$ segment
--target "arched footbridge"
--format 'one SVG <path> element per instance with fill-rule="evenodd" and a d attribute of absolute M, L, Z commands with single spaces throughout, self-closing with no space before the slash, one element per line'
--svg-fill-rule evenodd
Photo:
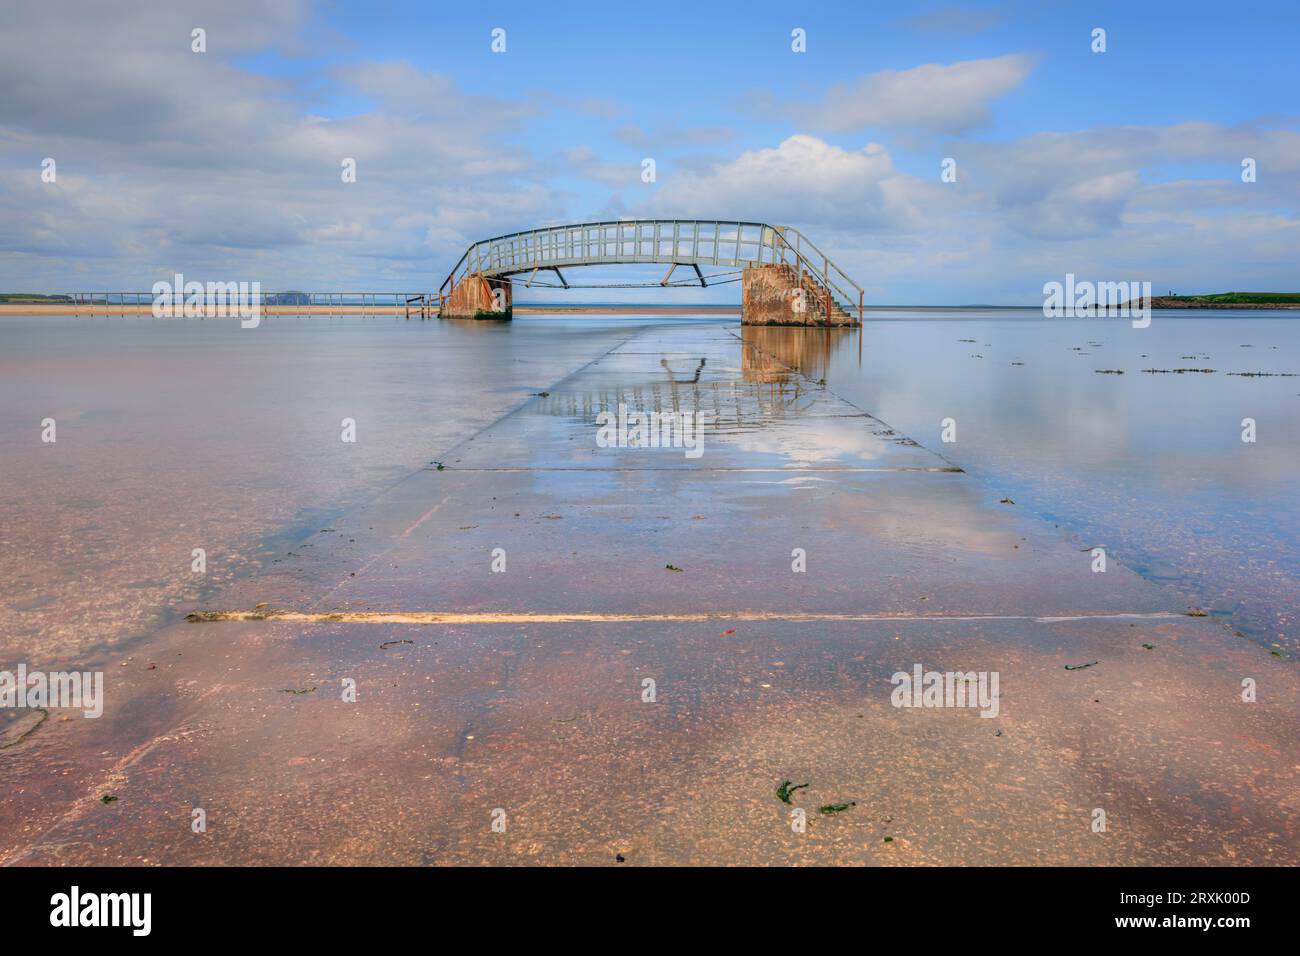
<path fill-rule="evenodd" d="M 502 319 L 511 317 L 514 286 L 564 288 L 614 288 L 645 287 L 627 283 L 596 286 L 571 283 L 566 273 L 581 266 L 659 264 L 669 267 L 657 287 L 742 283 L 742 324 L 855 326 L 861 324 L 864 290 L 796 228 L 758 222 L 682 219 L 632 219 L 551 226 L 503 235 L 473 243 L 448 275 L 439 292 L 439 311 L 442 318 Z"/>

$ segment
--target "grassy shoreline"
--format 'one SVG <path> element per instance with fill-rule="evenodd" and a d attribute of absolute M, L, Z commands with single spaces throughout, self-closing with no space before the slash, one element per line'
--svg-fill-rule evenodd
<path fill-rule="evenodd" d="M 1300 293 L 1270 293 L 1229 292 L 1209 295 L 1190 295 L 1152 296 L 1150 302 L 1152 308 L 1167 309 L 1171 308 L 1250 309 L 1300 308 Z"/>

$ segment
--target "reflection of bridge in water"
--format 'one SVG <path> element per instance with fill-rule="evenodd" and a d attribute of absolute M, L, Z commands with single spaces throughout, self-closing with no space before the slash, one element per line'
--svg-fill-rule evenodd
<path fill-rule="evenodd" d="M 742 329 L 742 370 L 745 381 L 782 384 L 792 380 L 791 372 L 815 382 L 825 380 L 832 355 L 849 338 L 845 331 L 833 328 L 809 330 L 774 327 L 748 327 Z"/>
<path fill-rule="evenodd" d="M 824 383 L 832 356 L 839 346 L 850 339 L 850 332 L 838 329 L 742 327 L 739 339 L 742 375 L 739 381 L 732 375 L 724 373 L 711 377 L 709 356 L 660 359 L 663 378 L 603 389 L 546 396 L 540 407 L 547 414 L 593 420 L 603 411 L 616 412 L 621 404 L 641 412 L 675 413 L 694 412 L 707 416 L 712 427 L 749 427 L 756 407 L 763 419 L 778 419 L 811 403 L 819 390 L 813 386 Z"/>
<path fill-rule="evenodd" d="M 742 283 L 742 325 L 848 326 L 861 324 L 864 291 L 836 264 L 794 227 L 742 221 L 655 219 L 571 224 L 513 233 L 473 243 L 449 273 L 439 292 L 440 316 L 446 318 L 511 319 L 514 284 L 528 288 L 639 288 Z M 570 283 L 563 270 L 586 266 L 660 264 L 670 267 L 658 284 L 619 283 L 581 286 Z M 685 280 L 672 278 L 679 267 L 689 267 L 695 275 Z M 728 270 L 707 276 L 703 268 Z M 538 281 L 542 273 L 556 281 Z"/>

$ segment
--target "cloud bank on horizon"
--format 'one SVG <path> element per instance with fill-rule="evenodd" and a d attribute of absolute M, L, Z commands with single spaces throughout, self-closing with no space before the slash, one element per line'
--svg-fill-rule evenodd
<path fill-rule="evenodd" d="M 489 13 L 293 0 L 111 3 L 57 2 L 0 7 L 0 288 L 8 291 L 141 290 L 170 275 L 261 281 L 264 289 L 433 290 L 471 240 L 553 223 L 646 216 L 748 219 L 795 225 L 829 251 L 880 302 L 1041 304 L 1042 284 L 1063 275 L 1152 281 L 1157 292 L 1296 291 L 1300 234 L 1300 122 L 1294 108 L 1300 16 L 1291 6 L 1263 4 L 1227 18 L 1215 6 L 1098 4 L 1084 12 L 1029 3 L 925 4 L 892 18 L 847 4 L 805 13 L 763 3 L 741 17 L 690 7 L 650 12 L 506 5 Z M 678 299 L 732 300 L 736 290 L 673 291 Z M 346 159 L 355 161 L 355 183 L 339 174 Z M 655 160 L 654 182 L 642 178 L 646 158 Z M 193 30 L 203 30 L 205 51 L 194 51 Z"/>

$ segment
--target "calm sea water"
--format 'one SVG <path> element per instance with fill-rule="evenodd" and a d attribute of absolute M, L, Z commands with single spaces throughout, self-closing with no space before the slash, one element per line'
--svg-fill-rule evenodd
<path fill-rule="evenodd" d="M 506 324 L 417 322 L 389 319 L 264 318 L 261 328 L 245 330 L 233 321 L 50 318 L 0 317 L 0 652 L 53 661 L 148 632 L 168 619 L 174 608 L 275 561 L 301 536 L 328 526 L 334 516 L 368 499 L 623 339 L 645 320 L 592 317 Z M 55 443 L 41 442 L 42 420 L 55 419 Z M 342 442 L 343 419 L 356 421 L 356 442 Z M 205 551 L 206 573 L 191 572 L 195 547 Z"/>
<path fill-rule="evenodd" d="M 276 560 L 300 535 L 320 528 L 643 327 L 699 321 L 736 327 L 736 319 L 577 315 L 517 317 L 512 324 L 422 323 L 388 319 L 269 319 L 252 332 L 232 322 L 0 317 L 0 650 L 37 662 L 129 639 L 167 620 L 172 608 Z M 1214 614 L 1250 639 L 1290 650 L 1300 637 L 1293 610 L 1300 580 L 1300 487 L 1294 473 L 1300 447 L 1300 378 L 1230 376 L 1229 372 L 1300 372 L 1300 322 L 1280 314 L 1157 315 L 1149 329 L 1133 330 L 1127 321 L 1043 319 L 1030 312 L 878 312 L 861 335 L 848 333 L 767 330 L 769 346 L 800 356 L 803 372 L 982 478 L 996 497 L 1005 496 L 1059 526 L 1081 549 L 1096 546 Z M 207 574 L 191 573 L 194 548 L 206 552 Z M 340 441 L 344 418 L 356 421 L 357 442 Z M 57 442 L 40 441 L 45 418 L 56 420 Z M 1257 441 L 1241 442 L 1244 418 L 1256 420 Z M 955 420 L 956 442 L 941 441 L 941 422 Z M 1148 369 L 1209 368 L 1214 372 L 1146 373 Z"/>
<path fill-rule="evenodd" d="M 1110 557 L 1175 590 L 1245 635 L 1268 646 L 1295 649 L 1300 640 L 1296 609 L 1300 586 L 1300 377 L 1242 377 L 1240 372 L 1300 373 L 1300 319 L 1287 312 L 1157 313 L 1147 329 L 1134 329 L 1126 319 L 1044 319 L 1036 313 L 974 311 L 963 313 L 895 313 L 876 318 L 864 331 L 860 364 L 856 333 L 835 347 L 826 374 L 829 386 L 987 481 L 993 491 L 1057 524 L 1081 548 L 1105 546 Z M 941 421 L 956 420 L 956 442 L 942 443 Z M 1256 441 L 1242 442 L 1243 418 L 1256 421 Z M 1143 372 L 1150 369 L 1214 369 L 1210 372 Z"/>

